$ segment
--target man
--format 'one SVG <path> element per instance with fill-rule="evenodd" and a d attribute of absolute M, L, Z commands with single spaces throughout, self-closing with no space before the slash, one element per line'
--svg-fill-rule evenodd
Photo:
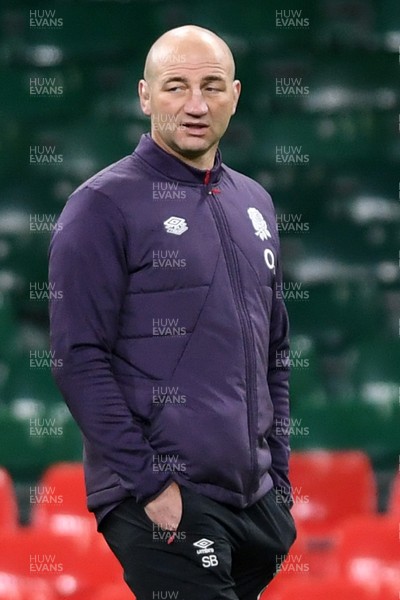
<path fill-rule="evenodd" d="M 151 135 L 144 135 L 134 153 L 95 175 L 73 193 L 62 213 L 50 246 L 50 282 L 63 292 L 63 301 L 51 303 L 51 347 L 64 366 L 53 372 L 66 401 L 84 436 L 84 461 L 89 510 L 95 512 L 99 528 L 123 566 L 125 580 L 139 600 L 173 597 L 179 600 L 255 600 L 274 575 L 295 538 L 288 475 L 289 440 L 279 425 L 289 418 L 287 313 L 275 290 L 281 282 L 277 228 L 271 198 L 258 183 L 222 165 L 218 145 L 239 102 L 240 82 L 234 79 L 234 60 L 226 43 L 213 33 L 197 26 L 185 26 L 167 32 L 156 41 L 149 52 L 139 90 L 142 111 L 151 117 Z"/>

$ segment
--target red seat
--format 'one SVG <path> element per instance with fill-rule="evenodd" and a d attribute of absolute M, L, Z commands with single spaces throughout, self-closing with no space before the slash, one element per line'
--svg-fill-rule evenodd
<path fill-rule="evenodd" d="M 290 476 L 293 488 L 294 502 L 292 513 L 296 522 L 302 529 L 303 540 L 310 562 L 310 571 L 314 574 L 326 576 L 335 576 L 335 571 L 332 559 L 338 527 L 344 519 L 356 514 L 375 514 L 377 503 L 376 482 L 371 464 L 367 456 L 361 451 L 310 451 L 292 453 L 290 464 Z"/>
<path fill-rule="evenodd" d="M 0 600 L 57 600 L 57 597 L 50 584 L 45 581 L 34 580 L 5 573 L 0 573 Z"/>
<path fill-rule="evenodd" d="M 118 562 L 103 540 L 100 534 L 96 533 L 96 537 L 90 540 L 91 544 L 89 548 L 77 538 L 53 533 L 48 530 L 28 527 L 21 528 L 16 532 L 3 532 L 0 536 L 0 548 L 6 548 L 7 552 L 0 553 L 0 573 L 15 575 L 26 578 L 30 581 L 46 581 L 61 598 L 68 597 L 74 598 L 74 594 L 80 593 L 88 595 L 98 586 L 122 580 L 122 570 Z"/>
<path fill-rule="evenodd" d="M 23 595 L 23 591 L 17 576 L 4 573 L 0 573 L 0 600 L 24 600 Z"/>
<path fill-rule="evenodd" d="M 36 530 L 29 528 L 21 528 L 15 532 L 0 532 L 0 548 L 7 550 L 0 553 L 0 572 L 12 574 L 34 580 L 44 580 L 50 582 L 56 589 L 64 590 L 67 585 L 68 590 L 73 587 L 73 575 L 76 568 L 76 562 L 83 559 L 84 554 L 78 540 L 66 538 L 46 531 Z"/>
<path fill-rule="evenodd" d="M 46 528 L 56 533 L 80 537 L 82 542 L 86 539 L 87 543 L 90 537 L 96 530 L 95 516 L 87 510 L 83 467 L 82 463 L 56 463 L 47 469 L 36 486 L 32 488 L 31 499 L 32 506 L 31 525 L 36 528 Z"/>
<path fill-rule="evenodd" d="M 342 525 L 337 550 L 337 559 L 341 575 L 388 600 L 394 599 L 398 600 L 400 587 L 400 556 L 399 523 L 398 517 L 387 515 L 354 517 Z"/>
<path fill-rule="evenodd" d="M 86 578 L 90 578 L 93 584 L 99 585 L 104 583 L 104 585 L 123 582 L 123 572 L 122 567 L 100 533 L 96 532 L 92 537 L 90 546 L 88 553 L 90 557 L 90 561 L 86 564 L 82 565 Z"/>
<path fill-rule="evenodd" d="M 391 489 L 389 497 L 388 510 L 389 513 L 395 515 L 400 516 L 400 471 L 398 471 L 392 483 Z"/>
<path fill-rule="evenodd" d="M 352 583 L 341 580 L 333 579 L 321 580 L 307 579 L 303 580 L 299 577 L 287 583 L 282 587 L 277 595 L 274 595 L 273 600 L 374 600 L 373 596 L 362 588 Z M 267 594 L 264 599 L 267 600 L 268 596 Z"/>
<path fill-rule="evenodd" d="M 84 600 L 135 600 L 136 597 L 128 587 L 122 580 L 120 583 L 112 584 L 103 587 L 96 590 L 91 596 L 81 599 Z"/>
<path fill-rule="evenodd" d="M 328 531 L 339 524 L 341 520 L 353 515 L 362 514 L 373 514 L 377 507 L 377 494 L 375 478 L 369 458 L 361 451 L 311 451 L 311 452 L 293 452 L 290 461 L 290 476 L 294 494 L 295 503 L 292 512 L 297 522 L 309 531 L 318 533 Z"/>
<path fill-rule="evenodd" d="M 0 467 L 0 530 L 15 530 L 19 524 L 18 505 L 12 480 L 8 472 L 4 468 Z"/>

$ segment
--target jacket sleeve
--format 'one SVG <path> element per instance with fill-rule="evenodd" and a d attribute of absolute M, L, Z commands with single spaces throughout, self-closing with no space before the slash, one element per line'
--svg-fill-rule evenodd
<path fill-rule="evenodd" d="M 49 281 L 51 288 L 62 292 L 62 298 L 50 302 L 50 334 L 52 355 L 61 366 L 52 370 L 55 380 L 73 416 L 84 435 L 112 471 L 118 475 L 121 483 L 139 502 L 151 499 L 165 488 L 171 478 L 169 474 L 152 470 L 154 451 L 143 434 L 140 422 L 130 410 L 113 375 L 111 358 L 118 331 L 119 314 L 124 300 L 128 277 L 126 256 L 127 232 L 124 219 L 118 208 L 103 193 L 85 187 L 75 193 L 68 201 L 58 221 L 58 226 L 52 237 L 49 252 Z"/>
<path fill-rule="evenodd" d="M 274 409 L 274 417 L 272 429 L 268 440 L 272 458 L 271 475 L 275 485 L 279 488 L 280 492 L 290 500 L 291 494 L 291 488 L 288 476 L 290 448 L 289 439 L 290 422 L 289 391 L 290 362 L 289 357 L 289 326 L 288 317 L 281 290 L 282 280 L 281 266 L 278 262 L 272 301 L 269 354 L 268 381 L 270 394 Z"/>

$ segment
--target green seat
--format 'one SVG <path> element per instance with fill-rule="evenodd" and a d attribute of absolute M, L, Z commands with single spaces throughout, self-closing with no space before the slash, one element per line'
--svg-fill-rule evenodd
<path fill-rule="evenodd" d="M 20 327 L 17 335 L 13 341 L 13 346 L 10 351 L 8 378 L 4 387 L 4 398 L 7 403 L 24 400 L 43 403 L 46 407 L 60 401 L 61 397 L 51 372 L 51 368 L 62 368 L 62 363 L 48 348 L 48 331 L 33 327 Z"/>
<path fill-rule="evenodd" d="M 400 240 L 400 208 L 396 192 L 398 185 L 398 169 L 396 165 L 388 163 L 384 165 L 372 165 L 368 163 L 364 165 L 355 166 L 333 173 L 332 183 L 326 195 L 326 201 L 324 205 L 324 218 L 329 220 L 333 229 L 341 231 L 343 227 L 353 226 L 354 239 L 365 248 L 365 252 L 374 264 L 380 261 L 391 262 L 396 262 Z"/>
<path fill-rule="evenodd" d="M 217 4 L 211 0 L 206 1 L 197 0 L 187 5 L 185 16 L 188 22 L 194 22 L 214 30 L 220 35 L 241 45 L 246 44 L 253 49 L 266 51 L 295 45 L 310 46 L 312 42 L 312 24 L 315 20 L 315 7 L 304 0 L 299 1 L 289 7 L 283 7 L 281 2 L 275 0 L 267 4 L 261 3 L 244 3 L 239 0 L 223 0 Z M 297 15 L 294 10 L 298 11 Z"/>
<path fill-rule="evenodd" d="M 305 332 L 307 331 L 320 338 L 336 330 L 346 330 L 348 338 L 369 337 L 374 331 L 383 327 L 385 319 L 384 308 L 381 302 L 381 295 L 378 286 L 371 285 L 371 280 L 366 277 L 365 279 L 349 281 L 334 280 L 311 284 L 291 282 L 286 282 L 285 287 L 289 288 L 287 306 L 295 327 Z"/>
<path fill-rule="evenodd" d="M 21 177 L 25 170 L 26 160 L 26 134 L 22 125 L 16 117 L 12 118 L 3 111 L 0 104 L 0 129 L 1 133 L 0 138 L 0 177 L 3 181 L 8 177 Z M 14 104 L 16 101 L 14 95 Z"/>
<path fill-rule="evenodd" d="M 393 257 L 389 256 L 383 246 L 378 253 L 376 247 L 370 243 L 368 238 L 360 227 L 349 221 L 339 221 L 333 225 L 331 220 L 324 219 L 317 223 L 310 224 L 309 233 L 294 232 L 290 235 L 282 236 L 283 263 L 293 279 L 302 281 L 309 286 L 321 282 L 329 282 L 337 283 L 346 282 L 362 283 L 377 280 L 376 266 L 383 260 L 389 260 Z"/>
<path fill-rule="evenodd" d="M 76 460 L 82 460 L 82 440 L 81 435 L 76 425 L 71 418 L 60 418 L 56 412 L 37 410 L 32 412 L 27 410 L 25 415 L 14 407 L 7 408 L 3 407 L 0 410 L 0 434 L 2 441 L 0 448 L 0 464 L 7 468 L 14 478 L 21 481 L 31 481 L 38 478 L 47 467 L 54 462 Z"/>
<path fill-rule="evenodd" d="M 32 67 L 31 68 L 11 67 L 0 71 L 0 115 L 4 118 L 17 118 L 21 121 L 26 122 L 35 121 L 42 118 L 47 120 L 59 118 L 64 118 L 69 115 L 73 115 L 83 110 L 88 99 L 85 93 L 85 82 L 79 68 L 74 66 L 52 67 L 44 69 Z M 28 140 L 26 144 L 26 152 L 28 153 L 30 144 Z"/>
<path fill-rule="evenodd" d="M 383 301 L 384 297 L 378 285 L 367 278 L 365 281 L 327 281 L 313 284 L 285 281 L 288 296 L 287 305 L 292 331 L 301 332 L 314 338 L 319 367 L 319 375 L 322 380 L 326 396 L 330 398 L 348 400 L 358 393 L 355 377 L 360 343 L 371 344 L 371 339 L 375 339 L 377 330 L 389 332 L 390 328 L 387 308 Z"/>
<path fill-rule="evenodd" d="M 14 2 L 8 11 L 4 29 L 3 52 L 10 62 L 49 66 L 77 60 L 91 61 L 113 59 L 118 59 L 125 53 L 140 52 L 145 44 L 155 36 L 155 22 L 157 18 L 157 7 L 145 1 L 137 0 L 129 3 L 100 2 L 93 5 L 93 10 L 88 9 L 87 5 L 76 3 L 62 3 L 55 6 L 46 4 L 15 6 Z M 18 22 L 18 28 L 11 25 Z"/>
<path fill-rule="evenodd" d="M 243 167 L 254 154 L 254 150 L 255 132 L 251 124 L 251 119 L 242 114 L 234 117 L 220 145 L 223 161 L 228 164 L 234 166 L 240 171 L 243 171 Z"/>
<path fill-rule="evenodd" d="M 392 52 L 395 56 L 398 55 L 399 37 L 400 8 L 399 4 L 396 0 L 386 0 L 383 2 L 376 2 L 375 28 L 380 43 L 380 47 L 386 51 Z"/>
<path fill-rule="evenodd" d="M 309 93 L 302 96 L 302 107 L 306 110 L 312 112 L 324 112 L 328 114 L 355 111 L 364 112 L 368 110 L 381 111 L 389 111 L 396 108 L 400 87 L 399 80 L 393 66 L 385 53 L 370 54 L 367 61 L 363 52 L 351 52 L 333 53 L 329 52 L 314 58 L 313 66 L 308 75 Z"/>
<path fill-rule="evenodd" d="M 52 144 L 56 147 L 56 154 L 61 156 L 61 160 L 43 171 L 42 177 L 52 182 L 59 180 L 65 180 L 73 183 L 74 187 L 103 168 L 125 156 L 132 153 L 142 134 L 148 131 L 149 127 L 148 122 L 142 119 L 125 121 L 101 120 L 93 118 L 70 122 L 65 125 L 49 126 L 45 125 L 32 132 L 32 144 L 40 147 L 47 144 L 46 140 L 52 140 Z M 32 176 L 39 177 L 37 167 L 31 168 Z"/>
<path fill-rule="evenodd" d="M 10 347 L 15 337 L 17 329 L 17 325 L 16 316 L 12 299 L 11 294 L 1 289 L 3 274 L 0 269 L 0 337 L 1 341 L 0 350 L 0 359 L 9 359 L 10 355 Z"/>
<path fill-rule="evenodd" d="M 398 337 L 393 339 L 375 337 L 358 345 L 358 357 L 355 373 L 355 380 L 360 398 L 367 404 L 371 404 L 389 412 L 395 406 L 399 405 L 399 376 L 400 350 Z"/>
<path fill-rule="evenodd" d="M 348 2 L 344 0 L 319 3 L 318 26 L 314 27 L 313 32 L 315 41 L 321 49 L 332 49 L 336 52 L 343 49 L 369 49 L 373 48 L 374 32 L 374 20 L 376 8 L 376 2 L 373 0 L 365 0 L 353 4 L 350 10 Z"/>
<path fill-rule="evenodd" d="M 290 342 L 290 365 L 291 369 L 290 380 L 290 397 L 292 406 L 301 406 L 303 403 L 308 404 L 318 404 L 325 400 L 325 393 L 317 350 L 315 342 L 312 337 L 302 334 L 292 334 Z"/>
<path fill-rule="evenodd" d="M 297 46 L 295 51 L 291 46 L 280 48 L 276 51 L 254 52 L 249 56 L 243 68 L 244 72 L 243 89 L 242 94 L 249 102 L 253 111 L 259 115 L 264 114 L 268 120 L 274 119 L 277 114 L 298 112 L 302 110 L 304 99 L 310 92 L 310 74 L 314 61 L 311 53 L 305 49 L 303 45 Z M 239 75 L 242 80 L 242 75 L 239 71 Z"/>
<path fill-rule="evenodd" d="M 30 235 L 29 226 L 29 220 L 30 210 L 28 206 L 16 205 L 3 201 L 0 205 L 0 246 L 1 250 L 0 261 L 0 266 L 2 270 L 9 273 L 13 272 L 17 277 L 10 289 L 19 289 L 21 282 L 18 278 L 19 274 L 17 264 L 21 259 L 26 264 L 26 254 L 29 244 Z"/>
<path fill-rule="evenodd" d="M 333 166 L 344 165 L 351 161 L 359 162 L 370 159 L 371 155 L 378 159 L 397 159 L 399 152 L 399 146 L 396 134 L 396 113 L 377 115 L 364 112 L 352 114 L 310 115 L 302 114 L 278 114 L 272 119 L 265 119 L 262 114 L 254 114 L 254 126 L 257 131 L 257 151 L 269 166 L 276 166 L 289 172 L 294 169 L 306 169 L 329 162 Z"/>
<path fill-rule="evenodd" d="M 400 416 L 400 410 L 398 405 L 393 407 L 391 411 L 382 410 L 376 406 L 353 400 L 352 402 L 344 403 L 334 401 L 321 406 L 307 406 L 299 404 L 292 408 L 292 420 L 304 428 L 308 428 L 308 435 L 292 435 L 291 444 L 293 450 L 329 449 L 362 449 L 369 455 L 377 469 L 393 469 L 398 462 L 398 420 Z"/>
<path fill-rule="evenodd" d="M 48 263 L 47 255 L 50 236 L 50 232 L 41 230 L 43 220 L 52 213 L 44 212 L 42 202 L 36 204 L 35 197 L 29 190 L 29 184 L 20 187 L 3 189 L 0 195 L 0 248 L 2 252 L 0 256 L 0 292 L 7 283 L 13 296 L 17 313 L 21 314 L 20 308 L 24 307 L 23 312 L 28 316 L 30 312 L 37 313 L 47 309 L 42 302 L 40 308 L 40 303 L 31 296 L 30 288 L 42 285 L 47 281 Z"/>
<path fill-rule="evenodd" d="M 117 119 L 142 119 L 150 124 L 150 119 L 144 115 L 141 110 L 137 93 L 137 83 L 143 76 L 143 62 L 130 56 L 122 61 L 101 63 L 84 67 L 84 75 L 91 90 L 92 101 L 90 111 L 98 120 Z"/>

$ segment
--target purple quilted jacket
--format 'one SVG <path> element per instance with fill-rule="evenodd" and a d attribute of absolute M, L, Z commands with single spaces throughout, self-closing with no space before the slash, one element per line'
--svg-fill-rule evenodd
<path fill-rule="evenodd" d="M 103 170 L 81 185 L 69 198 L 51 240 L 49 277 L 52 288 L 63 292 L 62 299 L 53 299 L 50 306 L 51 346 L 58 365 L 52 372 L 73 416 L 83 433 L 85 474 L 89 509 L 101 516 L 130 494 L 139 502 L 148 502 L 174 481 L 218 501 L 242 508 L 253 504 L 274 485 L 290 491 L 288 476 L 289 441 L 283 425 L 289 418 L 288 381 L 288 322 L 285 307 L 275 290 L 280 285 L 279 244 L 274 208 L 270 197 L 258 183 L 222 164 L 219 151 L 212 171 L 203 171 L 189 166 L 157 146 L 148 134 L 143 136 L 134 153 Z"/>

